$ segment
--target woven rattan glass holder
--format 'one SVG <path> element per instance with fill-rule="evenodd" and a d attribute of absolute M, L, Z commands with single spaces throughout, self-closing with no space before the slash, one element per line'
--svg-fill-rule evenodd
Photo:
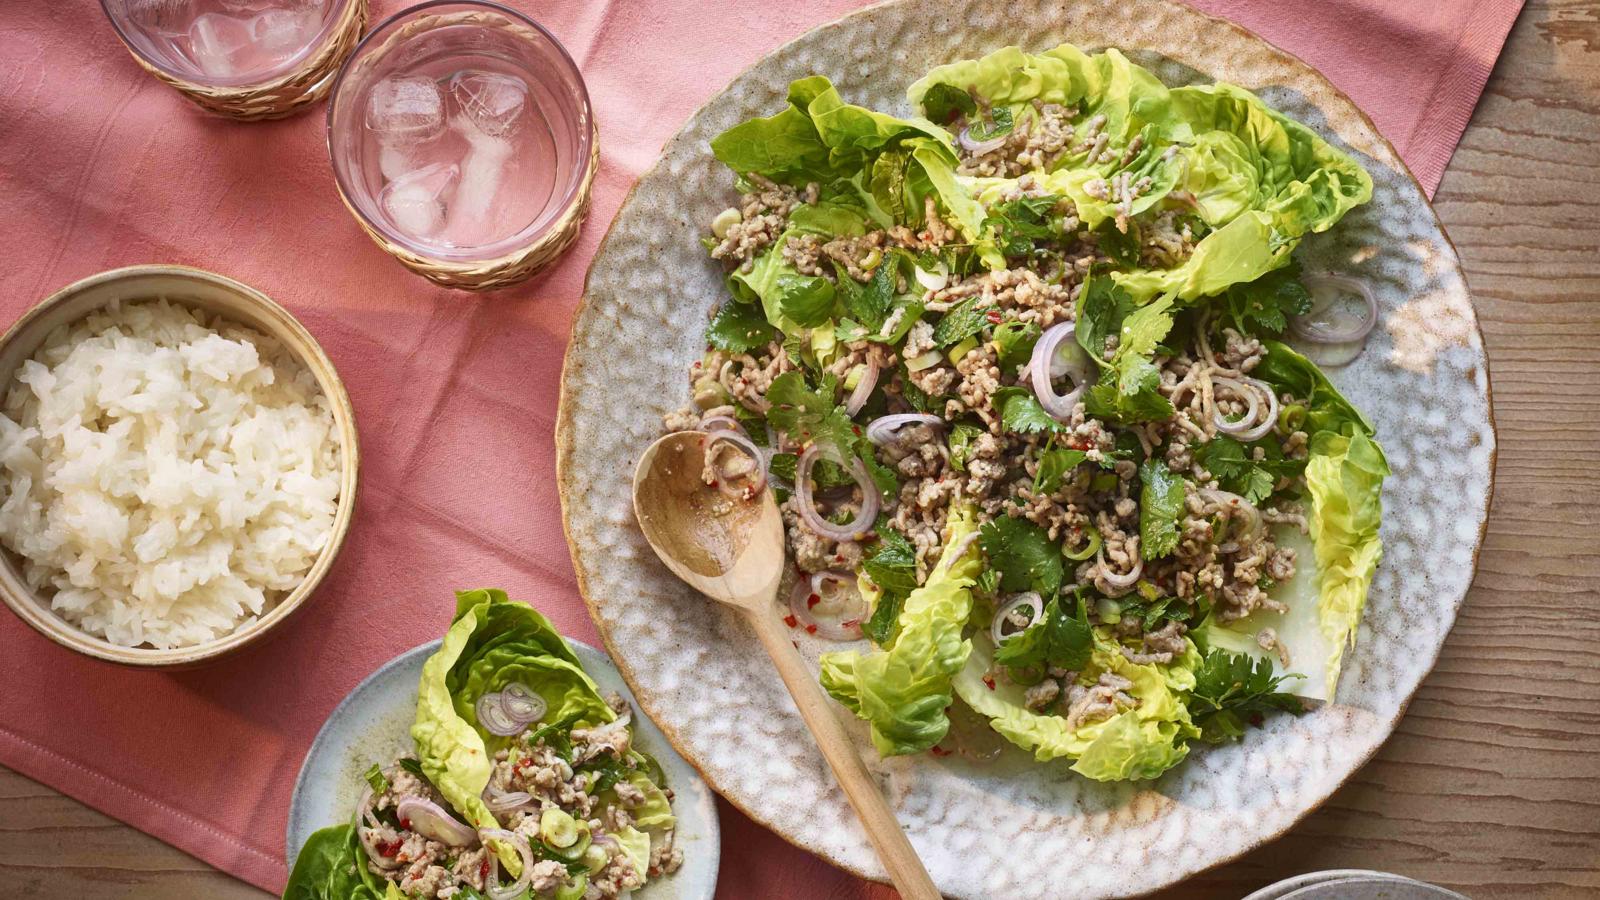
<path fill-rule="evenodd" d="M 337 71 L 359 43 L 367 20 L 368 0 L 332 0 L 333 12 L 314 43 L 284 66 L 285 71 L 270 73 L 265 79 L 251 83 L 211 82 L 166 52 L 128 18 L 129 0 L 101 0 L 103 9 L 136 62 L 148 72 L 175 89 L 204 110 L 244 121 L 255 121 L 288 117 L 328 95 Z"/>
<path fill-rule="evenodd" d="M 440 285 L 461 290 L 492 290 L 523 282 L 554 263 L 575 242 L 590 206 L 593 180 L 598 167 L 599 139 L 586 88 L 574 61 L 550 32 L 521 13 L 492 2 L 437 0 L 412 7 L 379 24 L 363 39 L 338 75 L 328 106 L 328 140 L 330 156 L 342 200 L 363 229 L 381 247 L 409 269 Z M 420 45 L 434 35 L 448 30 L 475 31 L 482 42 L 521 41 L 535 49 L 544 67 L 542 88 L 548 91 L 556 108 L 541 108 L 540 114 L 553 125 L 560 116 L 563 133 L 556 136 L 566 163 L 543 211 L 520 231 L 482 247 L 445 248 L 414 239 L 394 228 L 377 203 L 378 190 L 361 171 L 358 158 L 369 87 L 395 65 L 392 53 L 402 59 L 424 55 Z M 501 190 L 517 190 L 517 184 L 506 184 Z"/>

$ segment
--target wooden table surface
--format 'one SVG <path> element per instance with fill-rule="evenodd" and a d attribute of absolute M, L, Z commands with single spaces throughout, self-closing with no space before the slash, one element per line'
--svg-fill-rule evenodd
<path fill-rule="evenodd" d="M 1434 672 L 1426 679 L 1394 737 L 1329 803 L 1282 839 L 1159 896 L 1163 898 L 1234 898 L 1291 874 L 1326 868 L 1377 868 L 1444 884 L 1476 898 L 1600 898 L 1600 2 L 1531 0 L 1517 24 L 1435 201 L 1463 261 L 1488 346 L 1499 440 L 1495 491 L 1476 580 Z M 120 898 L 227 900 L 268 896 L 159 841 L 0 767 L 0 897 L 69 900 Z"/>

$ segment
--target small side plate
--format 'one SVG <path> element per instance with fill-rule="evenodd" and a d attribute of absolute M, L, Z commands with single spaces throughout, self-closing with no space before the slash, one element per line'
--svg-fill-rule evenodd
<path fill-rule="evenodd" d="M 364 679 L 330 714 L 310 748 L 293 790 L 286 834 L 286 856 L 291 870 L 300 848 L 315 830 L 350 820 L 364 772 L 373 762 L 388 760 L 410 750 L 409 728 L 414 715 L 418 684 L 424 662 L 441 644 L 436 639 L 393 658 Z M 654 723 L 644 717 L 626 684 L 605 654 L 581 642 L 569 640 L 583 667 L 604 692 L 618 691 L 633 704 L 636 744 L 659 762 L 675 795 L 673 806 L 679 822 L 675 841 L 686 857 L 682 868 L 672 876 L 652 881 L 637 897 L 641 900 L 711 900 L 715 892 L 720 859 L 720 827 L 714 795 L 695 771 L 674 750 Z"/>

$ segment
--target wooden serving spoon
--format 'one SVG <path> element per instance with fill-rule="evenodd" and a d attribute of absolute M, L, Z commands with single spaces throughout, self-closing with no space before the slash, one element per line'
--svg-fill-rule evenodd
<path fill-rule="evenodd" d="M 785 561 L 782 521 L 770 490 L 751 500 L 730 499 L 702 479 L 707 433 L 690 431 L 666 435 L 650 446 L 637 465 L 633 486 L 634 508 L 645 537 L 664 563 L 686 583 L 708 596 L 741 611 L 770 656 L 814 738 L 857 813 L 896 888 L 906 900 L 935 900 L 941 896 L 834 712 L 829 701 L 800 656 L 780 618 L 775 601 Z"/>

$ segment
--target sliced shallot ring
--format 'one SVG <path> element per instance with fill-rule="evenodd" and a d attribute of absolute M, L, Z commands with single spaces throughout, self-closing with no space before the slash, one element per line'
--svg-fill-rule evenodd
<path fill-rule="evenodd" d="M 957 137 L 959 144 L 972 155 L 981 156 L 1003 146 L 1009 136 L 1009 132 L 987 140 L 980 141 L 972 137 L 970 133 L 971 125 L 962 128 Z"/>
<path fill-rule="evenodd" d="M 1311 311 L 1303 315 L 1293 317 L 1290 322 L 1291 332 L 1297 337 L 1310 343 L 1329 344 L 1351 343 L 1365 340 L 1377 324 L 1379 313 L 1376 298 L 1371 288 L 1362 280 L 1347 276 L 1331 274 L 1306 274 L 1301 281 L 1309 288 L 1316 300 Z M 1327 294 L 1327 288 L 1343 289 L 1361 296 L 1367 310 L 1360 322 L 1346 330 L 1332 330 L 1312 321 L 1312 317 L 1330 305 L 1335 299 Z"/>
<path fill-rule="evenodd" d="M 422 797 L 408 796 L 396 803 L 396 814 L 403 826 L 425 837 L 456 847 L 470 846 L 476 838 L 476 833 L 472 828 L 457 820 L 442 807 L 431 800 Z"/>
<path fill-rule="evenodd" d="M 857 579 L 851 572 L 825 571 L 813 574 L 810 578 L 798 578 L 788 600 L 791 612 L 810 634 L 832 641 L 854 641 L 862 638 L 861 624 L 867 614 L 867 603 L 856 585 Z M 817 616 L 811 597 L 824 597 L 824 584 L 829 581 L 851 585 L 858 603 L 856 608 L 837 615 Z"/>
<path fill-rule="evenodd" d="M 1065 423 L 1071 420 L 1074 408 L 1086 387 L 1089 379 L 1088 365 L 1093 363 L 1075 342 L 1075 323 L 1063 322 L 1051 327 L 1037 340 L 1028 367 L 1028 376 L 1041 407 L 1056 421 Z M 1074 383 L 1073 389 L 1065 395 L 1057 394 L 1052 383 L 1054 378 L 1069 374 Z M 1070 342 L 1071 349 L 1081 358 L 1061 359 L 1060 348 Z"/>
<path fill-rule="evenodd" d="M 531 794 L 525 791 L 505 792 L 491 786 L 485 790 L 485 803 L 491 812 L 498 814 L 514 811 L 533 804 L 535 800 Z"/>
<path fill-rule="evenodd" d="M 937 428 L 943 428 L 946 424 L 944 420 L 931 414 L 915 413 L 904 413 L 884 416 L 876 419 L 868 425 L 866 436 L 871 443 L 880 446 L 892 439 L 901 428 L 914 424 L 924 424 Z"/>
<path fill-rule="evenodd" d="M 705 418 L 700 422 L 699 429 L 708 433 L 724 429 L 745 433 L 744 427 L 735 418 L 725 415 L 718 415 Z"/>
<path fill-rule="evenodd" d="M 756 497 L 766 488 L 769 457 L 743 431 L 720 430 L 710 433 L 706 441 L 706 453 L 710 454 L 714 445 L 719 442 L 731 444 L 749 456 L 755 468 L 748 476 L 741 476 L 744 480 L 735 485 L 731 478 L 721 476 L 720 470 L 716 486 L 723 495 L 733 499 L 746 500 Z"/>
<path fill-rule="evenodd" d="M 853 540 L 869 531 L 874 525 L 881 503 L 879 492 L 861 460 L 852 457 L 849 464 L 843 463 L 837 451 L 831 450 L 824 451 L 820 444 L 813 442 L 803 451 L 798 459 L 794 493 L 802 520 L 806 526 L 819 535 L 837 541 Z M 826 520 L 818 513 L 813 495 L 814 484 L 811 476 L 816 460 L 824 456 L 833 462 L 843 465 L 855 480 L 862 494 L 861 508 L 850 522 L 844 525 L 837 525 Z"/>
<path fill-rule="evenodd" d="M 479 725 L 491 734 L 502 737 L 510 737 L 521 733 L 525 728 L 525 723 L 519 723 L 507 716 L 502 705 L 502 699 L 498 691 L 481 695 L 475 706 L 475 710 Z"/>
<path fill-rule="evenodd" d="M 1142 557 L 1137 557 L 1134 565 L 1128 573 L 1117 573 L 1113 571 L 1105 560 L 1103 549 L 1096 557 L 1100 570 L 1102 580 L 1107 584 L 1119 589 L 1130 588 L 1135 585 L 1142 576 L 1144 561 Z"/>
<path fill-rule="evenodd" d="M 866 368 L 847 401 L 846 408 L 847 415 L 854 416 L 861 410 L 875 388 L 879 379 L 880 369 L 875 358 L 869 357 L 866 363 Z"/>
<path fill-rule="evenodd" d="M 1043 600 L 1040 594 L 1031 591 L 1016 595 L 996 611 L 991 628 L 991 637 L 996 647 L 1019 632 L 1004 635 L 1003 628 L 1007 623 L 1007 618 L 1012 612 L 1025 607 L 1031 610 L 1028 626 L 1038 621 L 1043 613 Z"/>
<path fill-rule="evenodd" d="M 519 682 L 510 682 L 501 691 L 501 706 L 507 717 L 524 725 L 536 722 L 543 718 L 548 708 L 544 698 L 527 685 Z"/>
<path fill-rule="evenodd" d="M 1213 377 L 1213 385 L 1225 387 L 1244 398 L 1249 407 L 1246 416 L 1238 420 L 1227 420 L 1218 409 L 1214 414 L 1213 420 L 1218 430 L 1247 442 L 1256 441 L 1269 434 L 1277 421 L 1279 410 L 1279 401 L 1273 388 L 1260 380 L 1250 378 L 1236 379 L 1228 377 Z M 1267 400 L 1266 408 L 1263 412 L 1260 399 L 1264 395 Z"/>
<path fill-rule="evenodd" d="M 522 859 L 521 873 L 518 880 L 509 885 L 498 885 L 498 856 L 491 850 L 489 857 L 491 864 L 491 876 L 485 883 L 487 896 L 492 900 L 512 900 L 522 895 L 530 883 L 535 860 L 530 846 L 526 838 L 519 834 L 503 829 L 483 829 L 478 835 L 487 848 L 489 840 L 495 840 L 512 846 Z"/>
<path fill-rule="evenodd" d="M 1206 489 L 1199 492 L 1202 499 L 1219 504 L 1227 509 L 1230 521 L 1238 513 L 1242 512 L 1249 521 L 1246 531 L 1252 541 L 1261 528 L 1262 522 L 1258 508 L 1237 494 L 1217 489 Z M 1237 540 L 1230 540 L 1217 546 L 1218 553 L 1234 553 L 1243 545 Z"/>

